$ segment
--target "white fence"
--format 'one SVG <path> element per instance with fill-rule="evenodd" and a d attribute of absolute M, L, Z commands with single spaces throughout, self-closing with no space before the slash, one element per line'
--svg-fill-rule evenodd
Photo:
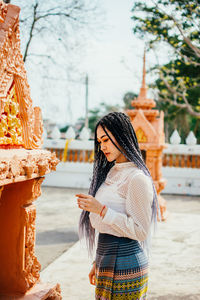
<path fill-rule="evenodd" d="M 200 145 L 195 144 L 193 136 L 189 139 L 188 144 L 179 144 L 180 140 L 176 139 L 173 140 L 173 134 L 170 140 L 175 144 L 167 144 L 168 147 L 163 151 L 163 163 L 162 172 L 163 178 L 165 178 L 167 182 L 166 186 L 162 193 L 192 195 L 200 195 Z M 89 161 L 92 154 L 93 146 L 94 141 L 86 140 L 69 140 L 67 155 L 68 155 L 66 162 L 60 162 L 57 167 L 57 171 L 47 175 L 42 185 L 51 186 L 77 188 L 88 188 L 89 187 L 92 175 L 93 164 Z M 44 144 L 45 148 L 56 152 L 57 155 L 62 161 L 66 140 L 56 139 L 45 139 Z"/>

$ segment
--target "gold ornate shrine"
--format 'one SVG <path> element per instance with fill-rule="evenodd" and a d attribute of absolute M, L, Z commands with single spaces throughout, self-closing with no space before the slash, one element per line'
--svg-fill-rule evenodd
<path fill-rule="evenodd" d="M 10 145 L 15 146 L 13 145 L 24 146 L 23 142 L 22 133 L 23 129 L 22 127 L 22 123 L 20 119 L 19 108 L 19 103 L 16 92 L 15 85 L 13 84 L 8 92 L 1 114 L 0 127 L 0 144 L 1 146 L 6 145 Z"/>
<path fill-rule="evenodd" d="M 129 117 L 136 133 L 140 148 L 147 166 L 151 174 L 155 184 L 158 196 L 160 206 L 161 210 L 161 214 L 162 220 L 166 220 L 166 205 L 165 200 L 161 197 L 160 193 L 164 188 L 166 183 L 162 176 L 161 170 L 162 166 L 162 153 L 164 148 L 166 148 L 165 142 L 164 129 L 164 114 L 162 110 L 159 114 L 158 110 L 153 109 L 156 105 L 155 100 L 147 98 L 147 89 L 145 81 L 146 74 L 145 63 L 145 54 L 144 52 L 143 67 L 143 77 L 142 84 L 138 98 L 137 98 L 132 101 L 132 106 L 136 108 L 134 109 L 125 110 Z"/>
<path fill-rule="evenodd" d="M 36 209 L 33 203 L 40 195 L 41 191 L 40 187 L 45 175 L 55 169 L 58 162 L 55 154 L 41 149 L 42 145 L 42 137 L 43 127 L 41 111 L 39 107 L 33 107 L 26 73 L 20 48 L 19 19 L 19 7 L 9 4 L 5 4 L 0 0 L 0 229 L 0 299 L 6 300 L 7 299 L 61 299 L 60 288 L 58 284 L 53 285 L 40 283 L 40 264 L 35 255 L 35 229 Z"/>
<path fill-rule="evenodd" d="M 18 21 L 20 9 L 16 6 L 12 5 L 6 5 L 0 0 L 0 7 L 1 11 L 0 16 L 0 112 L 1 116 L 0 125 L 0 148 L 18 148 L 23 147 L 27 149 L 36 149 L 41 147 L 42 143 L 42 122 L 40 108 L 38 107 L 33 107 L 30 95 L 30 89 L 27 81 L 27 77 L 20 48 L 20 44 L 19 21 Z"/>

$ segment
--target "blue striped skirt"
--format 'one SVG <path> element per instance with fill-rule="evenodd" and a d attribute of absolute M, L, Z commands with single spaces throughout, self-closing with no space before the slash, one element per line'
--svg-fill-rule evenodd
<path fill-rule="evenodd" d="M 99 233 L 98 245 L 96 253 L 96 280 L 95 299 L 108 300 L 147 300 L 148 278 L 148 261 L 146 256 L 138 241 L 122 237 L 117 237 L 112 235 Z"/>

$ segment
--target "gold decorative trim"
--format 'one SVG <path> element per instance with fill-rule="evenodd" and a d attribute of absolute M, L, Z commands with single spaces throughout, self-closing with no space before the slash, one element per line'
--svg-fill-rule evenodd
<path fill-rule="evenodd" d="M 141 128 L 138 128 L 136 132 L 136 135 L 139 143 L 146 143 L 148 141 L 147 137 L 144 132 Z"/>
<path fill-rule="evenodd" d="M 19 14 L 20 8 L 10 4 L 2 7 L 8 10 L 5 16 L 4 24 L 0 23 L 0 112 L 2 115 L 4 105 L 7 101 L 7 95 L 11 84 L 14 80 L 15 89 L 19 105 L 19 113 L 17 116 L 18 122 L 17 126 L 13 127 L 11 132 L 12 134 L 11 139 L 6 131 L 5 120 L 2 121 L 0 125 L 0 145 L 4 146 L 15 147 L 20 145 L 27 149 L 36 149 L 42 147 L 42 137 L 43 127 L 41 111 L 39 107 L 33 107 L 30 95 L 30 88 L 28 83 L 27 76 L 20 48 Z M 18 139 L 15 135 L 14 128 L 18 128 Z M 12 114 L 10 110 L 7 117 L 12 119 L 13 122 Z M 21 126 L 22 128 L 20 133 Z"/>

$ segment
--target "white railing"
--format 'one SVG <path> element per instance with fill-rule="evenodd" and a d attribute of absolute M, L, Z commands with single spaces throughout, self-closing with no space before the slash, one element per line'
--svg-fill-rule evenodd
<path fill-rule="evenodd" d="M 62 187 L 79 188 L 88 188 L 90 184 L 91 180 L 93 165 L 93 155 L 94 141 L 89 140 L 89 135 L 85 127 L 82 131 L 80 136 L 82 140 L 75 140 L 75 133 L 72 128 L 69 128 L 66 134 L 66 140 L 60 138 L 60 134 L 58 130 L 54 130 L 53 135 L 53 139 L 44 139 L 44 148 L 56 153 L 56 156 L 60 159 L 60 163 L 57 166 L 56 172 L 48 174 L 45 178 L 43 185 L 52 186 Z"/>
<path fill-rule="evenodd" d="M 87 188 L 89 187 L 92 174 L 92 166 L 94 141 L 88 139 L 89 136 L 86 133 L 82 134 L 82 140 L 78 140 L 72 139 L 76 136 L 70 128 L 66 134 L 67 138 L 67 141 L 59 138 L 58 133 L 56 138 L 52 139 L 44 139 L 44 148 L 56 153 L 61 162 L 57 165 L 57 171 L 46 176 L 44 183 L 44 185 L 51 185 L 68 187 Z M 200 195 L 200 145 L 196 145 L 194 135 L 190 133 L 186 140 L 187 140 L 187 144 L 180 144 L 180 138 L 176 130 L 170 138 L 170 144 L 167 144 L 167 148 L 163 152 L 163 162 L 162 171 L 163 177 L 167 180 L 167 184 L 162 193 L 184 194 L 195 195 Z"/>

